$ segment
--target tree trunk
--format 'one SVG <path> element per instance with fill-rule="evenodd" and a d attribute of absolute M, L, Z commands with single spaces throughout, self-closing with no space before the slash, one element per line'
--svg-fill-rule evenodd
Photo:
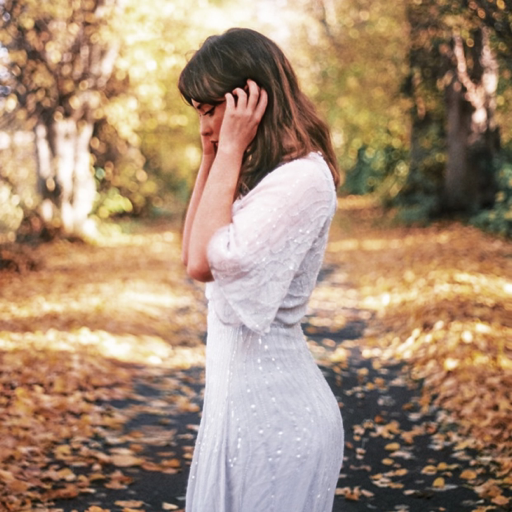
<path fill-rule="evenodd" d="M 493 202 L 495 192 L 494 163 L 499 147 L 499 133 L 495 121 L 496 93 L 498 78 L 498 65 L 489 45 L 488 29 L 483 28 L 475 32 L 472 47 L 465 50 L 461 36 L 453 36 L 453 48 L 450 53 L 451 61 L 451 79 L 446 89 L 447 129 L 447 139 L 448 155 L 444 187 L 443 208 L 449 211 L 473 212 Z M 473 63 L 471 71 L 468 65 L 470 58 Z"/>
<path fill-rule="evenodd" d="M 79 121 L 70 118 L 66 119 L 54 120 L 46 124 L 40 123 L 35 126 L 36 144 L 36 153 L 39 187 L 42 198 L 41 215 L 46 224 L 60 230 L 66 235 L 79 236 L 93 236 L 95 231 L 94 223 L 89 217 L 93 207 L 96 190 L 94 179 L 90 165 L 90 156 L 89 145 L 93 131 L 93 124 L 83 120 Z"/>

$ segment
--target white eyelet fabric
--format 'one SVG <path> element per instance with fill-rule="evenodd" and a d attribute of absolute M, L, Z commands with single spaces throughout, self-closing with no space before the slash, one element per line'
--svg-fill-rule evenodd
<path fill-rule="evenodd" d="M 328 166 L 320 155 L 313 153 L 307 157 L 284 164 L 269 174 L 248 194 L 234 203 L 232 223 L 216 233 L 210 242 L 208 256 L 214 280 L 208 284 L 206 292 L 209 302 L 205 392 L 203 412 L 189 477 L 186 501 L 186 512 L 331 512 L 335 490 L 342 461 L 344 440 L 342 420 L 337 402 L 308 349 L 300 324 L 320 269 L 327 241 L 329 227 L 336 207 L 336 194 Z"/>

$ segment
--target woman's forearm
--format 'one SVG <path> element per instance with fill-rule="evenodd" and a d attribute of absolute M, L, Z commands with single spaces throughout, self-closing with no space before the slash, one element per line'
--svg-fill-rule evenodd
<path fill-rule="evenodd" d="M 208 260 L 207 253 L 209 243 L 214 234 L 222 227 L 229 225 L 232 219 L 232 207 L 241 170 L 242 162 L 245 151 L 257 133 L 258 126 L 264 114 L 268 98 L 267 93 L 252 80 L 248 80 L 246 89 L 238 88 L 224 96 L 226 101 L 206 111 L 201 103 L 197 103 L 196 108 L 202 113 L 201 122 L 201 136 L 213 144 L 218 143 L 216 155 L 198 201 L 197 208 L 191 222 L 191 228 L 188 237 L 187 272 L 194 279 L 205 282 L 213 279 Z M 218 137 L 217 141 L 211 137 Z"/>
<path fill-rule="evenodd" d="M 215 155 L 203 155 L 200 167 L 196 179 L 191 197 L 188 206 L 184 224 L 182 236 L 182 262 L 186 267 L 188 264 L 188 255 L 189 251 L 190 235 L 193 223 L 200 200 L 212 165 L 215 157 Z"/>
<path fill-rule="evenodd" d="M 243 151 L 235 148 L 225 150 L 219 147 L 219 151 L 211 168 L 205 185 L 193 220 L 189 239 L 187 267 L 188 274 L 193 278 L 202 282 L 211 281 L 212 277 L 207 256 L 208 245 L 215 232 L 222 227 L 229 225 L 232 219 L 232 206 L 235 195 L 243 157 Z"/>

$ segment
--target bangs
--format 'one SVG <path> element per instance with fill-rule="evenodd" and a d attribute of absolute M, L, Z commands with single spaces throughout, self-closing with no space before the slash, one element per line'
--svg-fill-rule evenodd
<path fill-rule="evenodd" d="M 215 81 L 212 76 L 203 69 L 200 73 L 190 68 L 200 66 L 193 66 L 193 62 L 189 62 L 189 64 L 183 71 L 179 79 L 178 87 L 182 95 L 188 104 L 192 105 L 192 99 L 200 103 L 216 105 L 223 101 L 227 90 L 223 85 Z"/>

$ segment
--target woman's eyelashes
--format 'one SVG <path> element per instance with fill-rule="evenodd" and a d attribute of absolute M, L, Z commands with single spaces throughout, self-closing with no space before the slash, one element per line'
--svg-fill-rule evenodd
<path fill-rule="evenodd" d="M 206 111 L 199 115 L 206 116 L 213 116 L 215 109 L 215 107 L 213 107 Z"/>

